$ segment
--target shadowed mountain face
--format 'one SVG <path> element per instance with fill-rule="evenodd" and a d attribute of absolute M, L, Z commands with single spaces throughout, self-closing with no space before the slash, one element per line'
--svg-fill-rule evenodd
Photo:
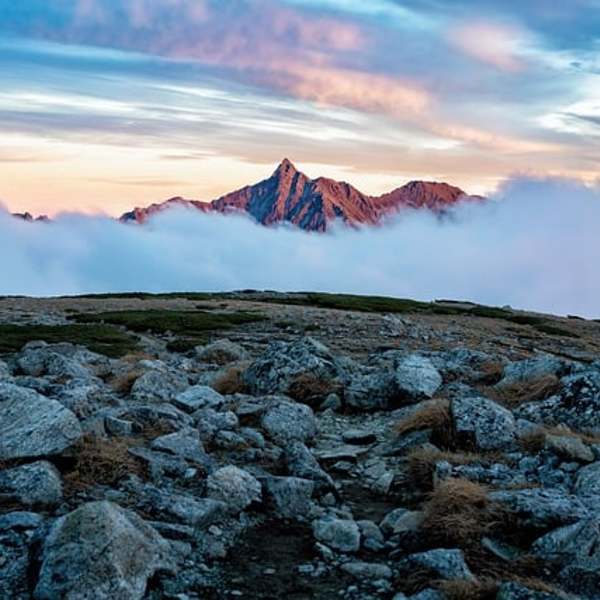
<path fill-rule="evenodd" d="M 270 178 L 230 193 L 210 202 L 188 200 L 178 197 L 144 208 L 137 208 L 122 215 L 121 221 L 144 223 L 151 215 L 173 206 L 181 206 L 222 213 L 246 213 L 263 225 L 290 223 L 309 231 L 325 231 L 332 222 L 339 219 L 352 226 L 377 224 L 386 216 L 394 213 L 403 208 L 428 209 L 440 214 L 459 201 L 480 198 L 466 195 L 461 189 L 443 183 L 415 181 L 409 183 L 391 192 L 378 197 L 368 196 L 347 183 L 325 178 L 311 179 L 297 170 L 289 160 L 284 159 Z"/>

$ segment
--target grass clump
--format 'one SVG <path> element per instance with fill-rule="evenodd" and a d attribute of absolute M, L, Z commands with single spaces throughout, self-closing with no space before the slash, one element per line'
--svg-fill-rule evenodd
<path fill-rule="evenodd" d="M 448 580 L 438 582 L 435 586 L 443 595 L 448 600 L 495 600 L 499 586 L 497 582 L 492 579 L 483 578 L 476 581 L 462 580 Z"/>
<path fill-rule="evenodd" d="M 431 494 L 430 498 L 425 507 L 421 530 L 428 540 L 435 544 L 442 546 L 468 548 L 474 545 L 478 545 L 482 537 L 500 529 L 504 521 L 502 510 L 488 499 L 487 489 L 483 485 L 464 479 L 455 479 L 451 478 L 441 482 Z"/>
<path fill-rule="evenodd" d="M 229 395 L 239 393 L 245 393 L 248 391 L 247 386 L 243 379 L 243 374 L 248 365 L 235 365 L 228 368 L 216 377 L 212 384 L 213 389 L 223 395 Z"/>
<path fill-rule="evenodd" d="M 339 392 L 339 386 L 334 382 L 319 377 L 309 372 L 299 374 L 293 378 L 289 386 L 287 393 L 290 397 L 297 401 L 314 407 L 319 405 L 329 394 Z"/>
<path fill-rule="evenodd" d="M 112 326 L 100 323 L 90 325 L 76 324 L 62 325 L 24 325 L 0 324 L 0 354 L 10 353 L 20 351 L 25 344 L 31 341 L 42 340 L 48 343 L 62 343 L 66 342 L 85 346 L 92 351 L 113 358 L 118 358 L 132 352 L 137 349 L 137 339 L 123 332 Z"/>
<path fill-rule="evenodd" d="M 450 447 L 452 443 L 452 422 L 450 414 L 449 401 L 444 399 L 436 399 L 434 400 L 422 402 L 417 410 L 398 423 L 395 428 L 396 433 L 401 436 L 416 431 L 424 430 L 428 429 L 432 431 L 432 442 L 437 445 L 446 448 Z"/>
<path fill-rule="evenodd" d="M 69 454 L 74 458 L 74 465 L 64 476 L 64 480 L 67 496 L 97 485 L 116 486 L 121 479 L 132 474 L 143 477 L 145 473 L 142 463 L 128 452 L 130 448 L 141 443 L 133 438 L 120 437 L 102 438 L 89 434 L 84 436 L 71 448 Z"/>
<path fill-rule="evenodd" d="M 530 402 L 544 400 L 560 392 L 562 386 L 559 379 L 554 375 L 547 375 L 541 377 L 521 382 L 516 382 L 512 384 L 486 388 L 484 394 L 508 408 L 513 409 L 523 404 Z"/>

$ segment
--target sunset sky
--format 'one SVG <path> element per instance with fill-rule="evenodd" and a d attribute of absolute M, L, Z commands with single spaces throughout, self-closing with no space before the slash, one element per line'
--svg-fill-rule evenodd
<path fill-rule="evenodd" d="M 52 214 L 64 210 L 117 214 L 136 205 L 144 205 L 176 195 L 205 200 L 267 176 L 285 155 L 310 175 L 324 175 L 349 181 L 367 193 L 382 193 L 413 179 L 437 179 L 458 185 L 472 193 L 487 193 L 511 173 L 562 175 L 594 182 L 600 175 L 600 0 L 495 0 L 0 0 L 0 201 L 11 209 Z"/>

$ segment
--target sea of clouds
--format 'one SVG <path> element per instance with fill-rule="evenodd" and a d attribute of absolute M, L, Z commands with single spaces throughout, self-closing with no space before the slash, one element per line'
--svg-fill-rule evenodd
<path fill-rule="evenodd" d="M 265 228 L 242 216 L 208 215 L 184 209 L 165 211 L 143 226 L 122 224 L 109 218 L 64 213 L 51 223 L 25 223 L 0 209 L 0 294 L 45 296 L 99 292 L 145 291 L 221 291 L 247 288 L 292 291 L 303 290 L 377 294 L 428 300 L 443 297 L 564 314 L 600 317 L 600 188 L 567 180 L 514 178 L 506 183 L 486 204 L 464 204 L 443 220 L 422 211 L 404 211 L 381 227 L 356 230 L 339 225 L 326 234 L 307 233 L 288 226 Z"/>

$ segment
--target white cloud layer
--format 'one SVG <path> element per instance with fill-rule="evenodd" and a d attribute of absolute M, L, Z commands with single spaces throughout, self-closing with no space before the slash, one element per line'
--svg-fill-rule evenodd
<path fill-rule="evenodd" d="M 50 295 L 126 291 L 219 291 L 245 288 L 291 290 L 312 290 L 389 295 L 421 299 L 452 298 L 565 314 L 600 317 L 600 236 L 600 190 L 566 180 L 536 180 L 520 178 L 509 181 L 490 203 L 464 206 L 444 221 L 423 213 L 403 213 L 385 226 L 357 231 L 340 226 L 327 234 L 311 234 L 285 227 L 263 228 L 242 217 L 228 217 L 175 210 L 159 215 L 146 226 L 124 225 L 106 218 L 64 214 L 51 224 L 26 223 L 0 212 L 0 294 Z"/>

